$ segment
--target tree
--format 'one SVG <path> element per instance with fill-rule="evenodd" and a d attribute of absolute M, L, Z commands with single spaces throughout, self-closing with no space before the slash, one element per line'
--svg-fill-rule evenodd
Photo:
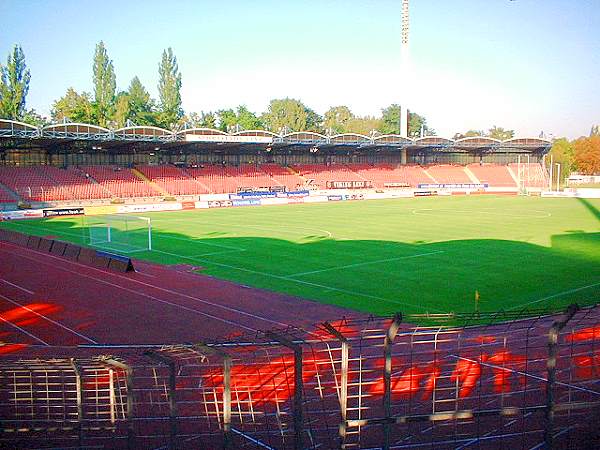
<path fill-rule="evenodd" d="M 33 125 L 37 127 L 41 127 L 46 125 L 49 123 L 47 118 L 39 114 L 36 110 L 33 108 L 25 112 L 21 120 L 26 123 Z"/>
<path fill-rule="evenodd" d="M 319 116 L 307 107 L 299 100 L 289 98 L 275 99 L 271 100 L 267 111 L 260 117 L 268 130 L 278 133 L 284 130 L 288 132 L 314 129 L 319 118 Z"/>
<path fill-rule="evenodd" d="M 244 105 L 240 105 L 237 109 L 236 114 L 238 123 L 243 130 L 251 130 L 262 129 L 263 126 L 259 118 Z"/>
<path fill-rule="evenodd" d="M 408 137 L 416 137 L 436 135 L 435 131 L 427 126 L 426 118 L 416 113 L 409 112 L 408 117 Z"/>
<path fill-rule="evenodd" d="M 116 77 L 112 61 L 109 58 L 105 47 L 102 40 L 96 46 L 94 57 L 93 70 L 94 97 L 98 123 L 101 126 L 106 126 L 112 117 L 115 98 L 116 86 Z"/>
<path fill-rule="evenodd" d="M 217 118 L 215 113 L 209 112 L 206 113 L 202 112 L 199 119 L 200 119 L 198 125 L 199 127 L 215 129 L 217 128 Z"/>
<path fill-rule="evenodd" d="M 184 116 L 186 122 L 190 127 L 195 128 L 205 128 L 218 129 L 217 124 L 217 114 L 212 112 L 202 112 L 199 114 L 195 112 L 191 112 L 188 116 Z"/>
<path fill-rule="evenodd" d="M 158 121 L 156 116 L 154 99 L 153 101 L 149 94 L 136 75 L 131 81 L 127 92 L 129 104 L 129 114 L 128 118 L 137 125 L 156 125 Z"/>
<path fill-rule="evenodd" d="M 323 127 L 332 134 L 340 134 L 346 132 L 348 123 L 350 120 L 354 119 L 354 116 L 350 109 L 346 106 L 336 106 L 332 107 L 325 113 Z"/>
<path fill-rule="evenodd" d="M 514 137 L 514 130 L 506 130 L 502 127 L 498 127 L 494 125 L 492 128 L 490 128 L 486 134 L 486 136 L 491 138 L 500 140 L 502 141 L 510 139 Z"/>
<path fill-rule="evenodd" d="M 177 60 L 171 48 L 170 47 L 163 52 L 161 61 L 159 65 L 159 82 L 158 84 L 159 98 L 160 121 L 163 126 L 170 128 L 183 116 L 183 111 L 181 105 L 181 93 L 182 79 L 179 70 Z"/>
<path fill-rule="evenodd" d="M 58 100 L 53 103 L 51 111 L 51 116 L 53 120 L 58 122 L 62 121 L 66 118 L 72 122 L 91 123 L 96 123 L 95 112 L 92 103 L 90 94 L 85 92 L 81 94 L 77 93 L 73 88 L 68 88 L 66 94 Z"/>
<path fill-rule="evenodd" d="M 378 131 L 384 134 L 400 134 L 400 111 L 401 107 L 397 104 L 393 104 L 382 110 L 382 121 Z"/>
<path fill-rule="evenodd" d="M 583 137 L 578 139 L 573 142 L 574 154 L 575 161 L 578 171 L 584 174 L 591 175 L 600 174 L 600 136 L 591 136 L 589 137 Z"/>
<path fill-rule="evenodd" d="M 262 129 L 262 124 L 259 118 L 244 105 L 239 105 L 236 110 L 230 109 L 221 110 L 217 111 L 217 116 L 219 124 L 219 129 L 226 132 L 230 132 L 246 130 Z"/>
<path fill-rule="evenodd" d="M 306 107 L 306 126 L 305 130 L 308 131 L 320 133 L 324 130 L 322 124 L 323 122 L 323 118 L 310 108 Z"/>
<path fill-rule="evenodd" d="M 235 111 L 232 109 L 226 109 L 217 111 L 217 116 L 219 125 L 218 126 L 221 131 L 228 132 L 232 130 L 236 127 L 237 123 L 237 117 Z"/>
<path fill-rule="evenodd" d="M 26 99 L 29 89 L 29 85 L 31 77 L 30 72 L 26 65 L 24 52 L 19 45 L 15 45 L 12 52 L 8 55 L 6 67 L 0 64 L 0 117 L 8 119 L 18 120 L 22 119 L 25 112 Z"/>
<path fill-rule="evenodd" d="M 351 119 L 346 122 L 345 132 L 349 133 L 353 133 L 366 135 L 370 135 L 373 130 L 379 130 L 382 126 L 382 119 L 371 116 L 366 116 L 364 117 L 355 117 Z"/>
<path fill-rule="evenodd" d="M 483 136 L 486 134 L 481 130 L 468 130 L 467 132 L 463 133 L 455 133 L 455 134 L 453 138 L 455 140 L 462 139 L 468 137 L 474 137 Z"/>
<path fill-rule="evenodd" d="M 393 104 L 382 110 L 382 123 L 378 130 L 384 134 L 399 134 L 400 130 L 400 117 L 401 107 L 397 104 Z M 424 136 L 435 134 L 435 131 L 427 126 L 426 118 L 414 112 L 408 112 L 408 138 L 420 137 L 422 132 Z"/>
<path fill-rule="evenodd" d="M 575 170 L 575 153 L 573 145 L 566 138 L 561 138 L 555 140 L 549 153 L 552 157 L 553 162 L 560 163 L 561 165 L 561 182 L 568 178 L 572 171 Z M 549 163 L 549 156 L 547 160 Z"/>
<path fill-rule="evenodd" d="M 125 92 L 120 92 L 117 96 L 115 103 L 114 112 L 114 120 L 116 124 L 117 128 L 121 128 L 125 126 L 128 119 L 131 119 L 132 110 L 131 109 L 131 99 L 129 94 Z"/>

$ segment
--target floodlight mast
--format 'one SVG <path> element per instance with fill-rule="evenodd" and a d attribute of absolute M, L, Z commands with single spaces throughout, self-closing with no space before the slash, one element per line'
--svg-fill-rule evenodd
<path fill-rule="evenodd" d="M 401 74 L 400 83 L 401 87 L 400 124 L 400 136 L 407 138 L 408 136 L 408 115 L 407 106 L 408 102 L 407 98 L 408 94 L 409 76 L 410 71 L 409 66 L 410 65 L 409 58 L 409 0 L 402 0 L 401 40 L 401 51 L 400 55 L 401 59 Z"/>

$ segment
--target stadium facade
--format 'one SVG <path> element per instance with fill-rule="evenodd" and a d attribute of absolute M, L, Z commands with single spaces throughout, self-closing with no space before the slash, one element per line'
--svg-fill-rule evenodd
<path fill-rule="evenodd" d="M 302 192 L 296 201 L 311 196 L 307 201 L 327 201 L 333 194 L 345 199 L 388 198 L 402 196 L 481 192 L 510 193 L 541 191 L 548 188 L 550 182 L 543 160 L 551 145 L 549 141 L 537 138 L 518 138 L 502 141 L 486 137 L 472 137 L 456 140 L 435 136 L 409 139 L 396 135 L 363 135 L 350 133 L 327 135 L 306 131 L 278 134 L 262 130 L 255 130 L 226 133 L 215 129 L 195 128 L 172 131 L 156 127 L 136 126 L 112 130 L 89 124 L 73 123 L 54 124 L 39 128 L 20 122 L 0 120 L 0 210 L 124 203 L 183 201 L 218 202 L 233 200 L 230 196 L 245 192 Z"/>
<path fill-rule="evenodd" d="M 551 146 L 551 141 L 538 138 L 518 138 L 502 141 L 486 137 L 469 137 L 457 140 L 434 136 L 429 136 L 412 140 L 396 135 L 364 135 L 348 133 L 329 136 L 307 131 L 294 132 L 282 135 L 262 130 L 242 131 L 230 134 L 215 129 L 199 128 L 185 129 L 175 132 L 155 127 L 139 126 L 111 130 L 90 124 L 66 123 L 37 128 L 24 123 L 0 120 L 0 165 L 27 165 L 46 164 L 59 166 L 101 164 L 115 164 L 119 165 L 200 162 L 225 162 L 230 164 L 272 162 L 285 165 L 292 163 L 375 163 L 384 162 L 404 164 L 463 164 L 480 162 L 502 164 L 517 162 L 518 155 L 528 155 L 532 162 L 540 162 Z"/>

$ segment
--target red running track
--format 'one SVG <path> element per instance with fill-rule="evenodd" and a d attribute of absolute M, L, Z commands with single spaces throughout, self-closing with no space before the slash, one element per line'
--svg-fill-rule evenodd
<path fill-rule="evenodd" d="M 357 317 L 359 313 L 294 297 L 235 284 L 210 277 L 186 272 L 172 267 L 136 262 L 136 272 L 122 274 L 88 266 L 72 261 L 0 241 L 0 341 L 5 342 L 54 346 L 86 344 L 159 344 L 210 341 L 232 335 L 292 325 L 307 326 L 326 320 L 336 320 L 342 317 Z"/>

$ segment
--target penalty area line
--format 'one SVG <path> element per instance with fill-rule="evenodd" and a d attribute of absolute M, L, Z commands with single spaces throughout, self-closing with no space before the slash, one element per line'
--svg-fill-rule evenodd
<path fill-rule="evenodd" d="M 368 298 L 381 301 L 392 304 L 399 305 L 409 305 L 425 311 L 433 311 L 443 313 L 445 311 L 434 308 L 426 308 L 420 305 L 413 304 L 408 302 L 397 301 L 377 296 L 334 287 L 325 285 L 292 278 L 254 270 L 222 263 L 211 261 L 207 259 L 183 256 L 173 253 L 156 250 L 157 252 L 179 257 L 185 259 L 196 261 L 236 270 L 286 281 L 320 288 L 356 296 Z"/>
<path fill-rule="evenodd" d="M 366 262 L 333 267 L 331 268 L 302 272 L 289 275 L 286 277 L 292 277 L 290 278 L 301 276 L 325 272 L 345 269 L 364 266 L 378 264 L 382 263 L 415 258 L 438 254 L 446 252 L 442 251 L 434 251 L 432 252 L 422 253 L 420 254 L 410 255 L 379 260 Z"/>
<path fill-rule="evenodd" d="M 572 289 L 560 292 L 543 298 L 524 303 L 507 309 L 508 310 L 513 310 L 521 308 L 532 304 L 541 302 L 555 298 L 565 295 L 581 291 L 595 287 L 600 286 L 600 282 L 592 284 Z"/>

